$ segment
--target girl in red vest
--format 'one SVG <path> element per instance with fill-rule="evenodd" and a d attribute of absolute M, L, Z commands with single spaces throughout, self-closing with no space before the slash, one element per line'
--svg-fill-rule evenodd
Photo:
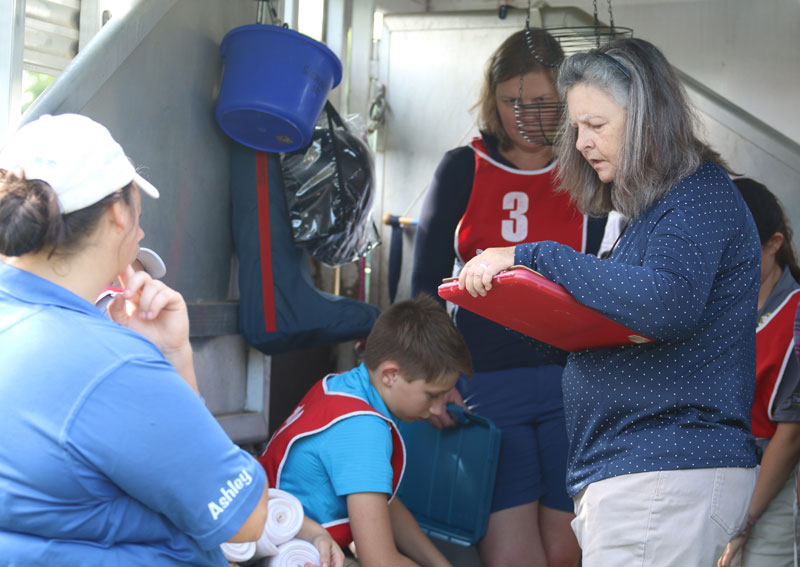
<path fill-rule="evenodd" d="M 796 524 L 793 519 L 798 458 L 800 460 L 800 365 L 795 354 L 793 326 L 800 297 L 800 272 L 792 245 L 792 233 L 780 203 L 765 186 L 750 179 L 743 178 L 734 180 L 753 214 L 762 246 L 761 286 L 758 298 L 758 323 L 756 345 L 756 391 L 751 415 L 752 431 L 762 452 L 760 471 L 750 507 L 747 525 L 728 545 L 725 552 L 718 562 L 718 567 L 743 564 L 747 567 L 789 567 L 794 565 L 794 546 L 797 535 Z"/>
<path fill-rule="evenodd" d="M 561 109 L 555 81 L 563 54 L 556 41 L 540 30 L 532 32 L 538 56 L 531 54 L 524 30 L 509 36 L 489 59 L 478 104 L 480 137 L 446 153 L 436 170 L 421 211 L 416 234 L 411 282 L 412 296 L 423 291 L 435 297 L 443 278 L 453 275 L 482 249 L 540 240 L 557 241 L 579 251 L 597 253 L 606 219 L 591 219 L 579 212 L 566 193 L 555 192 L 556 161 L 552 144 Z M 491 419 L 503 434 L 487 533 L 477 545 L 483 563 L 488 566 L 523 565 L 529 566 L 574 567 L 580 562 L 580 549 L 572 531 L 573 505 L 565 486 L 568 445 L 562 398 L 561 379 L 566 353 L 513 332 L 466 309 L 456 309 L 453 317 L 471 352 L 475 371 L 472 381 L 461 380 L 447 400 L 463 405 L 465 398 L 479 415 Z M 520 104 L 528 118 L 538 116 L 526 126 L 527 139 L 521 132 L 514 109 Z M 436 426 L 455 425 L 446 415 L 429 420 Z"/>

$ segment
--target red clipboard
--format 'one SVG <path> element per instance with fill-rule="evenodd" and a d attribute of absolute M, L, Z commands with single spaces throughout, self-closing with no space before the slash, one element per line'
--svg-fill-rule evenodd
<path fill-rule="evenodd" d="M 610 319 L 600 312 L 576 301 L 565 288 L 547 279 L 540 274 L 524 266 L 514 266 L 496 275 L 492 278 L 492 288 L 485 297 L 472 297 L 466 290 L 459 290 L 457 278 L 447 278 L 438 288 L 439 295 L 446 300 L 504 326 L 567 351 L 574 352 L 589 349 L 648 343 L 653 340 Z"/>

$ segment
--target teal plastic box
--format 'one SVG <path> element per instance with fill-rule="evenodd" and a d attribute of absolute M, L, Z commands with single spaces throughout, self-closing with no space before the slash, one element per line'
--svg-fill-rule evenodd
<path fill-rule="evenodd" d="M 447 409 L 460 426 L 438 430 L 425 421 L 401 423 L 399 427 L 407 450 L 406 470 L 398 492 L 399 498 L 412 513 L 425 533 L 433 537 L 466 546 L 475 544 L 486 532 L 493 492 L 500 442 L 500 431 L 489 419 L 467 412 L 461 407 L 450 404 Z"/>

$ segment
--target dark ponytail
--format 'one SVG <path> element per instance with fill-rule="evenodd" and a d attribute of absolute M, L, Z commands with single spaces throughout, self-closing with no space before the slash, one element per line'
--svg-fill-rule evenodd
<path fill-rule="evenodd" d="M 780 233 L 784 236 L 783 244 L 776 254 L 776 261 L 781 268 L 788 267 L 794 278 L 800 283 L 800 268 L 793 247 L 792 241 L 793 233 L 787 221 L 785 213 L 777 197 L 762 184 L 748 178 L 736 178 L 734 182 L 749 208 L 754 219 L 762 246 L 766 243 L 773 234 Z"/>
<path fill-rule="evenodd" d="M 49 241 L 54 239 L 54 229 L 58 224 L 61 217 L 57 197 L 48 184 L 37 180 L 26 180 L 6 171 L 0 171 L 0 254 L 8 256 L 18 256 L 31 252 L 37 252 Z"/>
<path fill-rule="evenodd" d="M 47 183 L 39 180 L 28 180 L 5 170 L 0 170 L 0 254 L 7 256 L 20 256 L 24 254 L 38 252 L 47 247 L 51 248 L 49 254 L 72 251 L 84 238 L 93 232 L 106 208 L 121 199 L 130 205 L 130 192 L 132 183 L 92 205 L 65 215 L 60 213 L 57 195 Z"/>

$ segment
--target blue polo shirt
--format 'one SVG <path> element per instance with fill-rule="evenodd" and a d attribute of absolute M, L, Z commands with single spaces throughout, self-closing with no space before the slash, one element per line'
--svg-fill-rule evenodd
<path fill-rule="evenodd" d="M 149 340 L 103 317 L 93 305 L 56 284 L 0 262 L 0 553 L 3 565 L 32 567 L 57 565 L 89 567 L 136 566 L 228 566 L 218 545 L 234 535 L 253 511 L 266 484 L 262 467 L 248 454 L 232 443 L 200 400 Z"/>
<path fill-rule="evenodd" d="M 582 254 L 550 241 L 515 246 L 515 263 L 525 264 L 567 288 L 575 298 L 628 327 L 657 340 L 650 344 L 584 351 L 570 355 L 563 377 L 564 404 L 570 441 L 567 487 L 572 496 L 590 483 L 618 475 L 649 471 L 723 467 L 753 467 L 756 463 L 755 443 L 750 433 L 750 412 L 755 386 L 755 335 L 761 247 L 750 211 L 722 168 L 706 162 L 628 225 L 609 261 Z"/>
<path fill-rule="evenodd" d="M 364 492 L 380 492 L 391 495 L 393 473 L 391 462 L 393 448 L 390 427 L 386 421 L 374 415 L 358 415 L 339 421 L 324 431 L 297 440 L 292 446 L 281 475 L 281 489 L 288 491 L 299 499 L 309 517 L 322 524 L 348 517 L 346 498 L 348 494 Z M 387 417 L 393 418 L 377 390 L 371 384 L 367 368 L 362 364 L 352 370 L 329 378 L 327 384 L 329 391 L 345 393 L 361 398 L 376 410 Z"/>

